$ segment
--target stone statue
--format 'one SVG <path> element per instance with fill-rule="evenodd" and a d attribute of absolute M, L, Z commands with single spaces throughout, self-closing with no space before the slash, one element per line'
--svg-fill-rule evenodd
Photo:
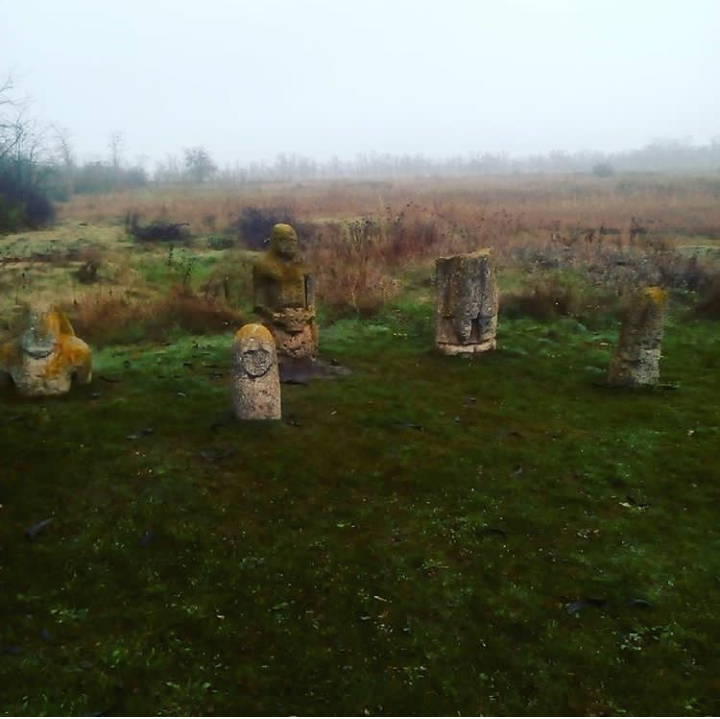
<path fill-rule="evenodd" d="M 244 326 L 236 333 L 231 355 L 231 396 L 233 408 L 236 418 L 243 420 L 269 420 L 281 418 L 281 393 L 275 342 L 269 330 L 261 324 L 249 324 Z"/>
<path fill-rule="evenodd" d="M 499 298 L 494 265 L 489 248 L 472 253 L 436 259 L 437 308 L 436 329 L 436 346 L 442 352 L 449 355 L 481 353 L 496 348 L 496 335 Z"/>
<path fill-rule="evenodd" d="M 56 307 L 35 305 L 25 309 L 20 335 L 0 346 L 0 375 L 9 376 L 21 395 L 28 396 L 47 396 L 66 394 L 70 389 L 74 377 L 78 383 L 85 384 L 91 382 L 91 351 L 87 344 L 77 337 L 66 315 Z"/>
<path fill-rule="evenodd" d="M 664 332 L 664 323 L 668 297 L 667 292 L 659 287 L 649 287 L 638 292 L 633 297 L 627 314 L 622 324 L 618 346 L 612 356 L 609 367 L 608 382 L 614 386 L 632 387 L 656 384 L 659 380 L 659 363 L 661 355 L 661 345 Z"/>
<path fill-rule="evenodd" d="M 278 353 L 281 357 L 304 358 L 315 358 L 317 352 L 318 334 L 316 318 L 313 280 L 299 254 L 298 239 L 294 228 L 287 224 L 276 224 L 271 231 L 269 248 L 256 263 L 253 270 L 254 300 L 255 309 L 275 338 Z"/>

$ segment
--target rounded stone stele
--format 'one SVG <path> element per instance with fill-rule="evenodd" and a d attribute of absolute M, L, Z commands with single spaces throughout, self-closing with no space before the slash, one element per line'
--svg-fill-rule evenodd
<path fill-rule="evenodd" d="M 641 290 L 634 295 L 627 313 L 622 323 L 618 345 L 610 360 L 608 375 L 608 383 L 613 386 L 622 387 L 636 387 L 657 384 L 660 375 L 659 366 L 668 298 L 667 292 L 659 287 L 649 287 Z"/>
<path fill-rule="evenodd" d="M 496 348 L 496 337 L 499 301 L 499 296 L 493 259 L 489 248 L 470 253 L 436 259 L 437 312 L 436 325 L 436 348 L 447 355 L 469 355 L 482 353 Z"/>
<path fill-rule="evenodd" d="M 92 358 L 89 346 L 77 337 L 65 313 L 56 306 L 35 304 L 24 308 L 20 330 L 16 337 L 0 346 L 0 376 L 9 376 L 21 395 L 31 397 L 62 395 L 70 390 L 73 380 L 81 384 L 88 384 L 92 378 Z"/>
<path fill-rule="evenodd" d="M 261 324 L 249 324 L 242 327 L 235 336 L 231 354 L 231 397 L 234 414 L 239 420 L 275 420 L 281 418 L 281 393 L 275 342 L 272 333 Z"/>

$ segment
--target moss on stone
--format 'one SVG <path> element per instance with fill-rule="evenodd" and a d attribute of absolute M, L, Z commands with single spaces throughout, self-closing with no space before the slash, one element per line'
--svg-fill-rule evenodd
<path fill-rule="evenodd" d="M 56 306 L 26 306 L 23 312 L 23 320 L 18 329 L 18 336 L 0 346 L 0 372 L 10 375 L 21 393 L 31 395 L 62 394 L 68 390 L 73 375 L 81 382 L 89 382 L 91 375 L 91 351 L 87 344 L 75 336 L 73 328 L 64 312 Z M 38 359 L 26 355 L 32 342 L 41 342 L 43 349 L 47 346 L 47 360 L 42 356 Z"/>
<path fill-rule="evenodd" d="M 667 291 L 657 286 L 649 287 L 641 291 L 644 297 L 645 297 L 656 306 L 663 309 L 667 306 L 668 300 L 668 295 Z"/>
<path fill-rule="evenodd" d="M 235 335 L 235 340 L 238 341 L 254 337 L 260 340 L 269 341 L 273 341 L 273 337 L 271 333 L 264 325 L 257 323 L 251 323 L 244 326 L 237 331 Z"/>

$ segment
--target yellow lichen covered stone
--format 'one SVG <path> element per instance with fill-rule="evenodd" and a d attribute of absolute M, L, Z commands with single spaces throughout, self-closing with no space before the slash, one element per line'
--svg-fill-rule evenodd
<path fill-rule="evenodd" d="M 608 380 L 611 385 L 631 387 L 656 384 L 659 380 L 659 365 L 668 295 L 666 291 L 659 287 L 648 287 L 637 292 L 633 297 L 627 314 L 622 324 L 618 345 L 610 361 Z"/>
<path fill-rule="evenodd" d="M 56 306 L 35 305 L 25 308 L 18 336 L 0 346 L 0 373 L 10 377 L 20 394 L 27 396 L 48 396 L 65 394 L 70 390 L 73 378 L 84 384 L 91 382 L 91 351 L 87 344 L 77 337 L 66 315 Z"/>
<path fill-rule="evenodd" d="M 317 351 L 318 333 L 316 320 L 313 279 L 300 256 L 297 234 L 291 225 L 281 223 L 274 226 L 269 241 L 269 249 L 257 260 L 253 270 L 254 305 L 263 322 L 273 334 L 279 355 L 293 357 L 315 357 Z"/>
<path fill-rule="evenodd" d="M 243 420 L 269 420 L 281 418 L 281 393 L 276 348 L 274 339 L 268 329 L 259 324 L 249 324 L 241 328 L 235 335 L 231 356 L 231 396 L 234 414 L 237 418 Z"/>
<path fill-rule="evenodd" d="M 644 296 L 653 304 L 660 309 L 664 309 L 667 305 L 668 301 L 668 295 L 667 291 L 657 286 L 649 287 L 641 291 Z"/>
<path fill-rule="evenodd" d="M 261 324 L 253 323 L 245 325 L 235 333 L 235 340 L 238 341 L 254 338 L 260 341 L 274 341 L 271 332 Z"/>

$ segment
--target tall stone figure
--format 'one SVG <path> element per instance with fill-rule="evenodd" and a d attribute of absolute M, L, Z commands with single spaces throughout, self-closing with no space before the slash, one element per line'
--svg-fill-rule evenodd
<path fill-rule="evenodd" d="M 621 328 L 619 342 L 610 362 L 608 377 L 609 384 L 616 386 L 633 387 L 656 384 L 659 380 L 659 365 L 668 297 L 666 291 L 658 287 L 648 287 L 635 294 Z"/>
<path fill-rule="evenodd" d="M 496 348 L 496 336 L 499 299 L 494 263 L 489 248 L 472 253 L 436 259 L 437 310 L 436 329 L 436 346 L 442 352 L 449 355 L 468 354 L 477 354 Z"/>
<path fill-rule="evenodd" d="M 23 396 L 48 396 L 65 394 L 70 390 L 73 379 L 82 384 L 90 383 L 92 375 L 91 352 L 87 344 L 77 337 L 66 315 L 58 307 L 37 304 L 24 309 L 21 327 L 17 337 L 0 346 L 0 377 L 9 377 Z"/>
<path fill-rule="evenodd" d="M 269 241 L 269 248 L 256 263 L 253 269 L 254 301 L 255 309 L 275 338 L 278 355 L 293 358 L 315 358 L 317 354 L 318 334 L 316 319 L 313 279 L 299 254 L 298 238 L 294 228 L 287 224 L 276 224 L 272 230 Z"/>
<path fill-rule="evenodd" d="M 272 420 L 281 418 L 281 393 L 276 349 L 273 337 L 267 328 L 259 324 L 249 324 L 244 326 L 236 333 L 231 356 L 231 398 L 235 416 L 242 420 Z"/>

